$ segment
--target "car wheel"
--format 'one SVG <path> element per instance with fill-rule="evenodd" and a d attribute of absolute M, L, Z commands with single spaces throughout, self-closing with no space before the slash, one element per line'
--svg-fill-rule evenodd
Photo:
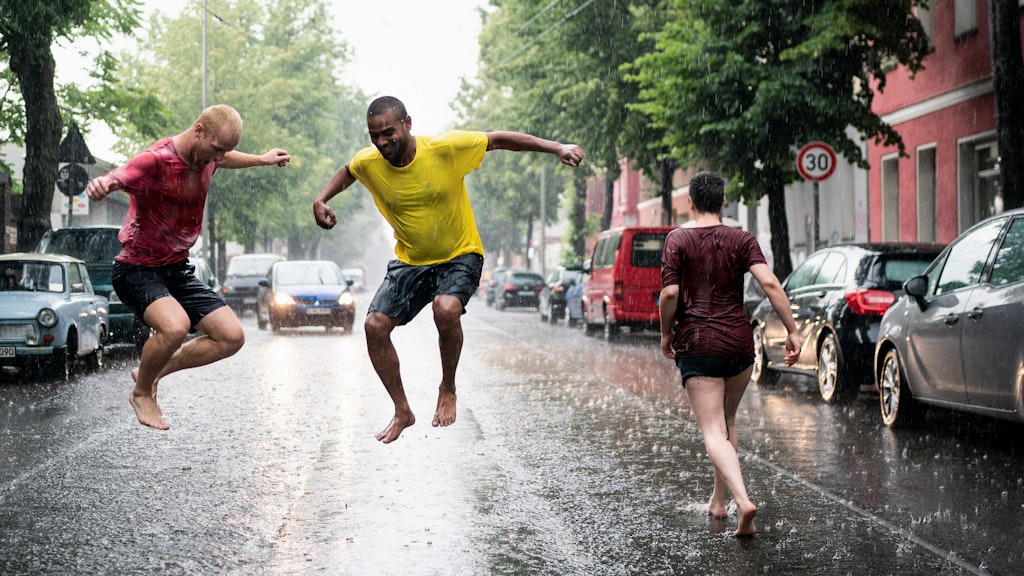
<path fill-rule="evenodd" d="M 818 359 L 817 377 L 821 398 L 828 403 L 844 403 L 853 400 L 856 396 L 858 389 L 850 385 L 850 378 L 846 378 L 841 374 L 840 367 L 841 362 L 839 349 L 834 334 L 829 333 L 824 338 L 819 348 Z"/>
<path fill-rule="evenodd" d="M 611 320 L 606 310 L 604 314 L 603 331 L 603 336 L 606 341 L 611 342 L 617 340 L 619 335 L 619 326 Z"/>
<path fill-rule="evenodd" d="M 546 322 L 550 320 L 551 318 L 551 314 L 545 314 L 543 307 L 542 309 L 538 304 L 537 308 L 539 313 L 540 321 L 542 322 Z"/>
<path fill-rule="evenodd" d="M 765 338 L 762 328 L 755 328 L 753 333 L 754 353 L 754 361 L 751 376 L 751 380 L 756 383 L 768 385 L 773 384 L 778 381 L 778 374 L 769 368 L 764 343 Z"/>
<path fill-rule="evenodd" d="M 87 357 L 88 367 L 93 370 L 99 370 L 103 368 L 104 364 L 105 352 L 103 344 L 101 343 L 96 350 Z"/>
<path fill-rule="evenodd" d="M 66 381 L 70 378 L 74 371 L 75 363 L 77 359 L 77 336 L 73 331 L 68 334 L 66 346 L 58 349 L 53 352 L 47 367 L 47 375 L 52 378 L 58 381 Z"/>
<path fill-rule="evenodd" d="M 915 402 L 906 384 L 899 356 L 895 348 L 890 348 L 886 354 L 880 370 L 878 380 L 881 415 L 884 425 L 895 428 L 905 427 L 917 422 L 923 417 L 923 408 Z"/>

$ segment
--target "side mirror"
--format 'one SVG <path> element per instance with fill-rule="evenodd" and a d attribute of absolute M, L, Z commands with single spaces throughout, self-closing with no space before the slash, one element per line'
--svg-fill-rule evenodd
<path fill-rule="evenodd" d="M 269 279 L 263 278 L 262 278 L 258 281 L 258 285 L 262 287 L 269 287 L 270 283 Z"/>
<path fill-rule="evenodd" d="M 911 278 L 904 282 L 903 287 L 905 293 L 915 299 L 915 300 L 922 309 L 925 307 L 925 302 L 924 297 L 927 293 L 928 287 L 928 280 L 926 276 L 920 275 Z"/>
<path fill-rule="evenodd" d="M 591 261 L 592 260 L 588 259 L 583 262 L 582 267 L 582 271 L 587 274 L 591 273 L 592 263 Z"/>

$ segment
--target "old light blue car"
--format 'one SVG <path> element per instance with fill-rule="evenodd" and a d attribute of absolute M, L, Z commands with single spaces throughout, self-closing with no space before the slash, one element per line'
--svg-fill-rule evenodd
<path fill-rule="evenodd" d="M 93 367 L 101 367 L 108 331 L 108 300 L 94 292 L 84 261 L 69 256 L 34 253 L 0 254 L 0 366 L 15 366 L 59 379 L 67 379 L 76 369 L 81 359 Z"/>

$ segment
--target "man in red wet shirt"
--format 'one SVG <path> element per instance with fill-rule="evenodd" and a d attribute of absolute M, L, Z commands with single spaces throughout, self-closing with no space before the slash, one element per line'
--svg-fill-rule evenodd
<path fill-rule="evenodd" d="M 124 190 L 130 197 L 129 209 L 118 237 L 124 248 L 115 258 L 112 282 L 117 295 L 155 332 L 142 348 L 139 366 L 131 371 L 135 384 L 129 400 L 140 423 L 161 430 L 169 428 L 156 401 L 158 380 L 170 373 L 215 362 L 236 353 L 244 343 L 244 333 L 238 319 L 219 294 L 195 277 L 186 260 L 201 231 L 206 200 L 211 177 L 220 168 L 243 168 L 287 164 L 291 158 L 285 150 L 272 149 L 259 156 L 235 151 L 242 133 L 242 119 L 236 110 L 224 104 L 206 108 L 191 127 L 175 136 L 161 139 L 120 167 L 90 181 L 85 192 L 94 201 L 104 200 L 114 190 Z M 184 342 L 192 327 L 202 335 Z"/>

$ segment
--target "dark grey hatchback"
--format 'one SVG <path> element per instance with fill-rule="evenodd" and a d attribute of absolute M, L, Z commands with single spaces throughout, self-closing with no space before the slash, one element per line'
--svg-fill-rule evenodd
<path fill-rule="evenodd" d="M 984 220 L 959 236 L 922 275 L 910 278 L 904 285 L 907 295 L 889 310 L 882 320 L 874 367 L 879 391 L 882 421 L 889 426 L 909 424 L 919 419 L 926 404 L 1024 422 L 1024 255 L 1024 209 L 1017 209 Z"/>
<path fill-rule="evenodd" d="M 817 377 L 820 395 L 828 403 L 848 401 L 856 397 L 862 386 L 871 389 L 873 382 L 872 360 L 883 314 L 902 294 L 902 283 L 925 270 L 945 246 L 939 244 L 917 243 L 860 243 L 833 246 L 815 252 L 785 279 L 783 286 L 790 300 L 803 345 L 796 363 L 791 368 L 784 364 L 787 331 L 768 300 L 761 302 L 751 315 L 754 334 L 755 358 L 752 379 L 760 383 L 772 383 L 782 370 Z"/>

